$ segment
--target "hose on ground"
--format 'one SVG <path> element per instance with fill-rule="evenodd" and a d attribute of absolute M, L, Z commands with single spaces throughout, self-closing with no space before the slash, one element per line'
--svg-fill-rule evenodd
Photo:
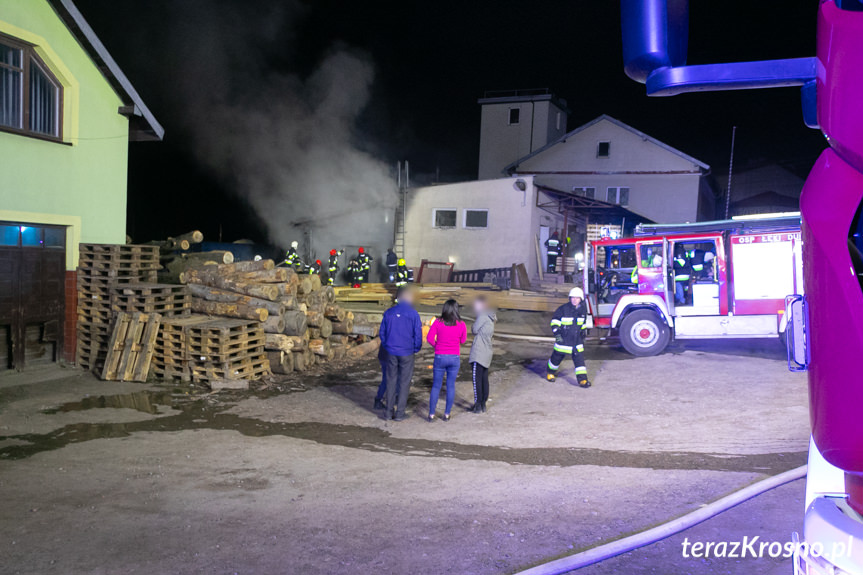
<path fill-rule="evenodd" d="M 807 472 L 807 464 L 799 467 L 757 482 L 694 511 L 648 530 L 569 556 L 536 566 L 520 572 L 515 575 L 559 575 L 588 566 L 656 542 L 690 528 L 767 491 L 805 477 Z"/>

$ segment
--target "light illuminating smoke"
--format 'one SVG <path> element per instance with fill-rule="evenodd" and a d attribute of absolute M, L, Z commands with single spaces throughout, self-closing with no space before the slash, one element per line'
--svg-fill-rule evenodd
<path fill-rule="evenodd" d="M 335 46 L 306 77 L 273 72 L 269 62 L 290 60 L 303 49 L 293 44 L 292 25 L 303 14 L 300 3 L 266 0 L 252 2 L 188 0 L 176 3 L 180 12 L 175 24 L 175 62 L 182 67 L 180 93 L 188 100 L 185 127 L 192 137 L 197 158 L 250 203 L 267 227 L 267 235 L 275 245 L 285 247 L 295 239 L 324 263 L 330 249 L 366 246 L 379 261 L 393 240 L 393 214 L 399 198 L 389 166 L 366 150 L 356 129 L 356 121 L 370 99 L 375 67 L 366 54 Z"/>

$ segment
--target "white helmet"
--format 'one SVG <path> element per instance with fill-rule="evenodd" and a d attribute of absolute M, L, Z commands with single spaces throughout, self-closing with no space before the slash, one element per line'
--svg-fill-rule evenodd
<path fill-rule="evenodd" d="M 579 287 L 575 287 L 570 290 L 569 294 L 569 298 L 579 298 L 584 299 L 584 293 L 582 288 Z"/>
<path fill-rule="evenodd" d="M 292 243 L 291 241 L 291 247 L 295 249 L 299 248 L 298 247 L 298 243 L 297 241 L 293 241 Z"/>

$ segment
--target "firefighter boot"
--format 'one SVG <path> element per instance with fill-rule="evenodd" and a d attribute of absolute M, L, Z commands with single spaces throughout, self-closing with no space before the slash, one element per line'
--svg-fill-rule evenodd
<path fill-rule="evenodd" d="M 579 387 L 584 388 L 588 388 L 592 385 L 590 381 L 588 380 L 586 376 L 582 376 L 578 378 L 578 383 Z"/>
<path fill-rule="evenodd" d="M 548 372 L 546 377 L 547 381 L 551 382 L 555 382 L 556 380 L 556 374 L 551 372 Z"/>

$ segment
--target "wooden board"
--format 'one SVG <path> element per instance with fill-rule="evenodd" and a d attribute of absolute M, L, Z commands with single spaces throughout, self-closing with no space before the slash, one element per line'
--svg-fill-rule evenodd
<path fill-rule="evenodd" d="M 113 381 L 126 381 L 145 382 L 149 373 L 150 363 L 154 352 L 156 339 L 162 317 L 158 314 L 144 314 L 137 312 L 131 314 L 119 312 L 108 347 L 108 351 L 101 379 Z"/>

